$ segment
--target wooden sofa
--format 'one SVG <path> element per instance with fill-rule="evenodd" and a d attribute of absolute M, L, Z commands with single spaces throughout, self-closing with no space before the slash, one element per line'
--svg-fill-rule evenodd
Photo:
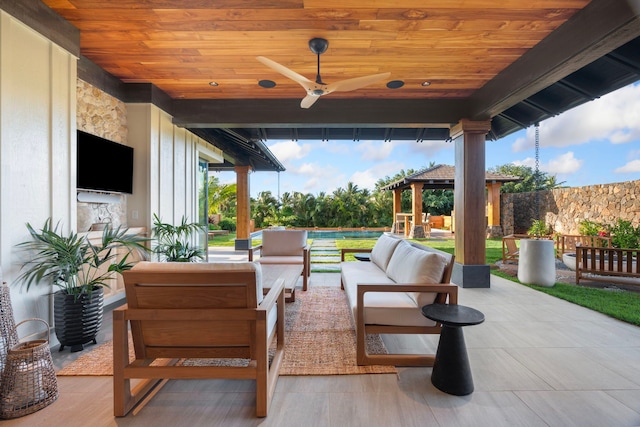
<path fill-rule="evenodd" d="M 450 282 L 454 261 L 454 256 L 444 252 L 397 238 L 390 234 L 383 234 L 377 241 L 370 255 L 371 262 L 344 262 L 344 254 L 351 252 L 366 252 L 362 249 L 342 249 L 341 260 L 341 284 L 347 295 L 356 326 L 357 342 L 357 364 L 363 365 L 428 366 L 433 366 L 435 355 L 401 354 L 368 354 L 366 347 L 366 334 L 439 334 L 442 326 L 424 317 L 421 311 L 422 306 L 436 302 L 441 303 L 457 304 L 458 287 Z"/>
<path fill-rule="evenodd" d="M 267 294 L 263 295 L 260 265 L 248 262 L 224 263 L 168 263 L 142 262 L 123 274 L 128 304 L 113 310 L 114 385 L 114 416 L 124 416 L 147 396 L 151 396 L 165 383 L 164 379 L 254 379 L 256 389 L 256 416 L 266 416 L 273 396 L 284 354 L 284 286 L 282 281 L 275 282 Z M 249 363 L 245 366 L 226 366 L 222 365 L 186 366 L 176 362 L 186 358 L 211 359 L 246 358 Z M 129 361 L 129 323 L 136 359 Z M 269 347 L 275 339 L 275 352 L 269 364 Z M 132 388 L 132 380 L 136 380 L 136 385 Z"/>
<path fill-rule="evenodd" d="M 584 246 L 576 246 L 576 285 L 579 285 L 581 278 L 589 280 L 611 282 L 632 285 L 640 285 L 640 282 L 627 279 L 640 279 L 640 270 L 638 260 L 640 256 L 640 249 L 629 249 L 606 247 Z"/>

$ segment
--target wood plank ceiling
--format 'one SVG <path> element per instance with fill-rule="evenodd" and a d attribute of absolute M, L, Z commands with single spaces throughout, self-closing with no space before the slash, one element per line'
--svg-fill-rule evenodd
<path fill-rule="evenodd" d="M 391 72 L 390 80 L 401 80 L 405 85 L 398 89 L 388 89 L 385 81 L 352 92 L 338 92 L 328 95 L 336 99 L 356 98 L 361 99 L 390 98 L 399 99 L 466 99 L 590 2 L 586 0 L 477 0 L 473 1 L 453 0 L 177 0 L 42 0 L 46 4 L 81 30 L 81 53 L 107 71 L 123 81 L 152 83 L 175 99 L 301 99 L 305 94 L 301 86 L 268 68 L 255 59 L 261 54 L 313 80 L 316 73 L 316 56 L 308 49 L 308 39 L 321 36 L 329 41 L 329 48 L 321 58 L 322 79 L 329 83 L 344 79 L 385 72 Z M 276 87 L 267 90 L 257 84 L 262 79 L 274 80 Z"/>
<path fill-rule="evenodd" d="M 497 139 L 640 79 L 640 1 L 634 0 L 197 0 L 41 0 L 80 30 L 80 55 L 112 75 L 136 97 L 162 99 L 162 108 L 172 114 L 175 125 L 186 127 L 235 157 L 235 164 L 252 161 L 253 167 L 283 168 L 262 145 L 268 139 L 441 140 L 449 137 L 449 128 L 463 119 L 493 121 L 489 139 Z M 390 78 L 353 91 L 329 93 L 307 110 L 299 107 L 305 92 L 304 88 L 255 59 L 262 55 L 314 81 L 318 58 L 309 50 L 308 41 L 316 36 L 329 40 L 328 50 L 321 57 L 321 76 L 326 83 L 390 71 Z M 260 80 L 274 81 L 275 88 L 261 87 Z M 387 87 L 392 80 L 404 83 L 398 88 Z M 158 98 L 156 88 L 167 94 Z M 88 61 L 81 61 L 79 74 Z"/>

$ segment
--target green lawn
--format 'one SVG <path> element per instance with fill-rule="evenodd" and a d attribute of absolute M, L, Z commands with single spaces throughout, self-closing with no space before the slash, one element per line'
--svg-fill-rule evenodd
<path fill-rule="evenodd" d="M 585 287 L 564 283 L 556 283 L 552 288 L 534 286 L 528 287 L 568 301 L 604 314 L 625 322 L 640 326 L 640 294 L 627 291 L 615 291 Z M 500 238 L 486 240 L 486 261 L 490 266 L 502 258 L 502 244 Z M 453 239 L 414 239 L 415 242 L 453 254 L 455 243 Z M 377 240 L 373 239 L 345 239 L 336 241 L 337 248 L 354 248 L 359 249 L 372 248 Z M 235 234 L 217 236 L 208 242 L 210 246 L 234 246 Z M 491 273 L 517 283 L 517 278 L 500 271 L 492 269 Z M 346 254 L 346 260 L 355 260 L 352 254 Z M 260 243 L 253 241 L 253 246 Z"/>

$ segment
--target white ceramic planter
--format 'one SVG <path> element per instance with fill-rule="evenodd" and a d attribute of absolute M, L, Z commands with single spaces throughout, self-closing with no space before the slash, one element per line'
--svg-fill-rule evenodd
<path fill-rule="evenodd" d="M 523 283 L 533 285 L 551 287 L 555 284 L 556 276 L 554 248 L 554 240 L 538 239 L 521 239 L 520 246 L 518 264 L 518 280 Z"/>

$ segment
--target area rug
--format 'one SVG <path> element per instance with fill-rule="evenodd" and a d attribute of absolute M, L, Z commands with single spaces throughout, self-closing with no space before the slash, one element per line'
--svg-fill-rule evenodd
<path fill-rule="evenodd" d="M 357 366 L 356 361 L 356 340 L 355 329 L 345 293 L 337 287 L 310 287 L 308 291 L 296 290 L 296 301 L 285 305 L 285 355 L 279 375 L 342 375 L 388 373 L 398 373 L 394 366 Z M 58 372 L 58 376 L 111 376 L 113 359 L 112 341 L 109 341 L 77 359 Z M 387 351 L 379 335 L 367 335 L 367 350 L 373 354 L 385 354 Z M 183 360 L 186 365 L 220 364 L 241 366 L 245 361 L 241 359 L 214 361 L 199 359 Z M 129 356 L 133 361 L 133 353 Z M 130 341 L 129 349 L 133 347 Z"/>

